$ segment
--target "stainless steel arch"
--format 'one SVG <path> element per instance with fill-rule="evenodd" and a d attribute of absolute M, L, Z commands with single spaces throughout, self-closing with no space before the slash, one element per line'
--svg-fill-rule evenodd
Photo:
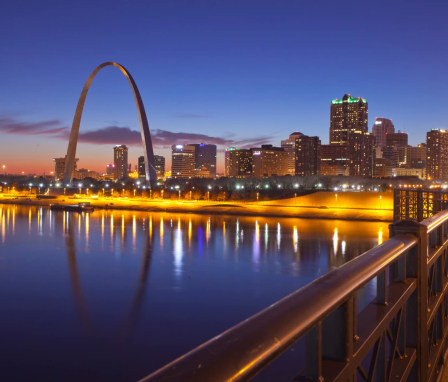
<path fill-rule="evenodd" d="M 80 124 L 84 105 L 88 91 L 93 80 L 97 73 L 103 68 L 107 66 L 115 66 L 126 76 L 133 92 L 139 118 L 145 163 L 146 180 L 149 181 L 151 186 L 154 186 L 156 181 L 156 174 L 153 150 L 149 127 L 146 114 L 141 96 L 133 78 L 126 68 L 115 62 L 105 62 L 98 66 L 90 75 L 85 84 L 79 99 L 72 125 L 66 159 L 64 175 L 64 184 L 70 184 L 72 180 Z"/>

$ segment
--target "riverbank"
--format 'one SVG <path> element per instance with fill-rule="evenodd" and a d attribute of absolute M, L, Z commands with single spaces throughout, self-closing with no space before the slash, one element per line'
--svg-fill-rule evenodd
<path fill-rule="evenodd" d="M 393 221 L 393 192 L 319 192 L 311 194 L 294 198 L 259 202 L 255 201 L 227 201 L 223 202 L 209 201 L 170 200 L 139 198 L 116 198 L 76 197 L 56 196 L 52 199 L 38 199 L 34 197 L 24 198 L 17 198 L 12 195 L 1 195 L 0 203 L 11 204 L 45 206 L 56 203 L 69 205 L 84 202 L 89 202 L 97 209 L 106 209 L 185 213 L 239 215 L 255 216 L 292 217 L 327 219 L 339 219 L 373 221 Z"/>

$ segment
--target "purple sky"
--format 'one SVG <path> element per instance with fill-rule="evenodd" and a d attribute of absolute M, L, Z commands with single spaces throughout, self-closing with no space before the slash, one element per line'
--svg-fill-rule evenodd
<path fill-rule="evenodd" d="M 134 1 L 127 3 L 112 1 L 44 1 L 12 1 L 2 4 L 0 15 L 1 51 L 0 70 L 0 164 L 5 164 L 9 172 L 49 173 L 53 167 L 52 158 L 65 155 L 69 131 L 79 95 L 90 72 L 103 61 L 118 61 L 131 72 L 141 92 L 148 116 L 156 154 L 165 155 L 170 163 L 170 145 L 174 143 L 216 143 L 220 148 L 218 170 L 222 170 L 223 150 L 227 145 L 248 146 L 270 143 L 277 145 L 292 132 L 297 130 L 309 135 L 319 135 L 323 143 L 328 143 L 330 101 L 347 93 L 368 99 L 370 130 L 376 116 L 391 118 L 398 129 L 408 132 L 410 144 L 421 143 L 430 128 L 446 128 L 448 42 L 447 4 L 443 1 L 344 2 L 324 1 L 222 1 L 218 0 L 166 1 Z M 106 164 L 112 161 L 113 145 L 130 144 L 129 160 L 135 165 L 142 150 L 139 141 L 139 123 L 128 82 L 116 68 L 108 67 L 98 74 L 91 87 L 84 110 L 78 148 L 79 166 L 103 172 Z"/>

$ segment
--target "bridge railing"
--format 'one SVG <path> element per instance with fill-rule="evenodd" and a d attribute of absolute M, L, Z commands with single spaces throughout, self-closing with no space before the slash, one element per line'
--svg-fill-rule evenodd
<path fill-rule="evenodd" d="M 448 211 L 444 211 L 420 223 L 411 220 L 401 221 L 390 226 L 390 239 L 300 289 L 158 370 L 142 380 L 146 382 L 163 381 L 246 381 L 255 375 L 301 338 L 305 336 L 305 368 L 296 372 L 305 381 L 392 381 L 432 381 L 438 378 L 444 359 L 448 326 Z M 364 309 L 358 309 L 358 291 L 372 280 L 376 281 L 376 297 Z"/>

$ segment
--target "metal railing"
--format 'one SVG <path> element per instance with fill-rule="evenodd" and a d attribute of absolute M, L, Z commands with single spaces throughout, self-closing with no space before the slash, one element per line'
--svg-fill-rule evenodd
<path fill-rule="evenodd" d="M 447 346 L 448 314 L 448 211 L 444 211 L 420 223 L 409 220 L 398 222 L 390 226 L 390 239 L 381 245 L 368 251 L 337 269 L 330 272 L 193 350 L 141 380 L 145 382 L 164 381 L 247 381 L 305 335 L 305 368 L 297 371 L 303 381 L 434 381 L 439 378 Z M 358 313 L 358 291 L 374 278 L 376 282 L 376 298 Z"/>

